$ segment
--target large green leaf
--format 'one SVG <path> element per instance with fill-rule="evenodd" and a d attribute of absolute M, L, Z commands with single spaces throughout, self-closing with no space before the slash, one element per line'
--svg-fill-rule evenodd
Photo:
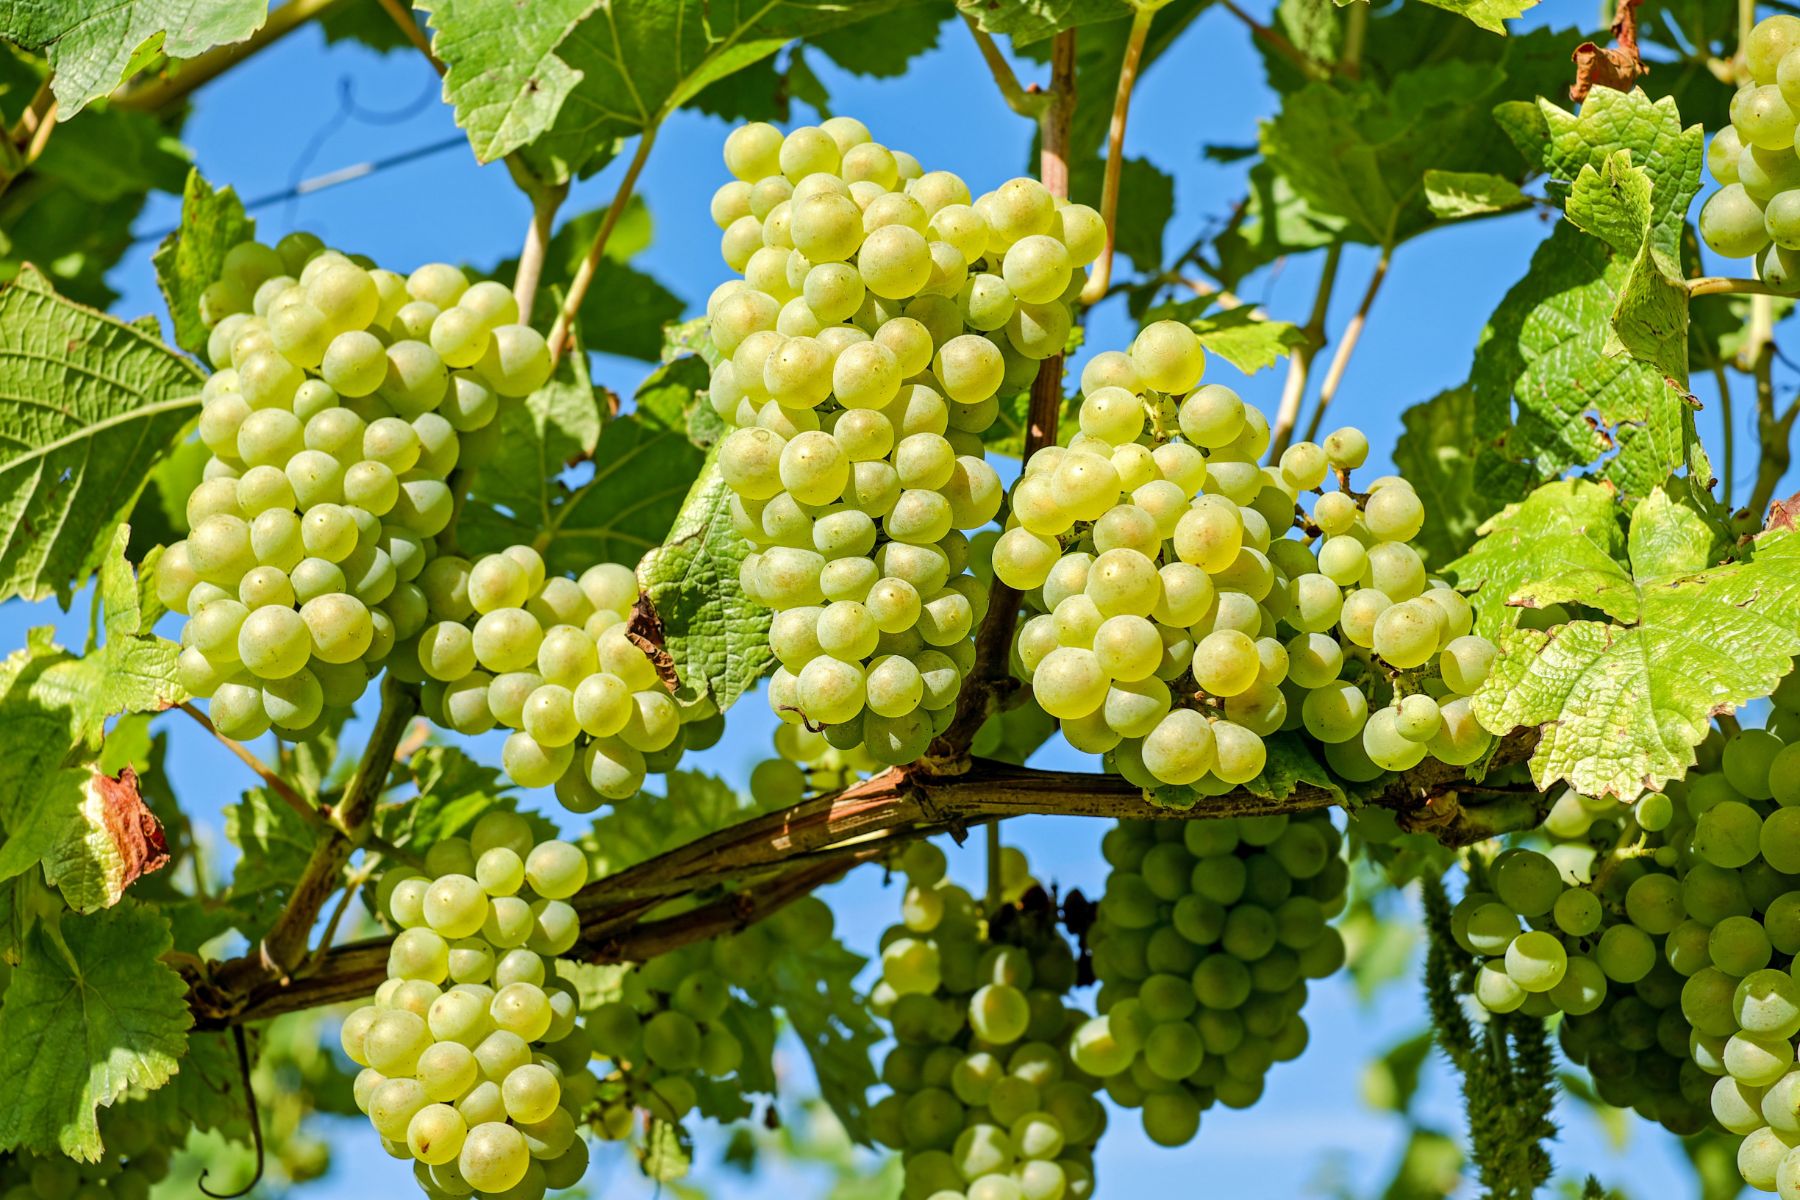
<path fill-rule="evenodd" d="M 1519 726 L 1540 726 L 1540 740 L 1530 763 L 1535 783 L 1546 789 L 1561 780 L 1585 794 L 1629 798 L 1681 775 L 1695 762 L 1694 747 L 1705 737 L 1712 717 L 1769 694 L 1800 652 L 1800 535 L 1790 531 L 1767 533 L 1746 547 L 1735 561 L 1711 567 L 1717 532 L 1704 515 L 1659 489 L 1634 510 L 1629 537 L 1629 568 L 1611 558 L 1575 562 L 1514 589 L 1513 599 L 1526 604 L 1577 603 L 1606 614 L 1612 621 L 1578 620 L 1547 630 L 1516 627 L 1502 634 L 1500 659 L 1474 702 L 1479 719 L 1497 733 Z"/>
<path fill-rule="evenodd" d="M 1520 503 L 1510 505 L 1481 530 L 1482 536 L 1466 554 L 1446 565 L 1463 587 L 1480 589 L 1473 598 L 1477 613 L 1476 631 L 1491 638 L 1518 623 L 1518 610 L 1506 605 L 1523 584 L 1581 570 L 1607 572 L 1626 551 L 1626 539 L 1619 522 L 1620 508 L 1612 488 L 1574 479 L 1543 485 Z"/>
<path fill-rule="evenodd" d="M 776 664 L 767 640 L 772 612 L 748 599 L 739 582 L 739 570 L 751 547 L 733 528 L 730 519 L 731 492 L 717 466 L 716 446 L 686 497 L 665 544 L 650 551 L 639 566 L 640 583 L 662 622 L 665 642 L 681 681 L 725 710 Z"/>
<path fill-rule="evenodd" d="M 193 57 L 218 45 L 242 41 L 261 27 L 268 13 L 266 0 L 69 0 L 0 0 L 0 37 L 49 56 L 60 121 L 73 116 L 90 101 L 112 91 L 156 52 L 178 59 Z"/>
<path fill-rule="evenodd" d="M 164 240 L 152 258 L 158 282 L 173 319 L 177 344 L 199 356 L 207 345 L 208 331 L 200 316 L 199 299 L 205 288 L 220 277 L 226 253 L 236 244 L 254 238 L 255 224 L 230 186 L 215 190 L 196 170 L 189 173 L 183 193 L 181 226 Z"/>
<path fill-rule="evenodd" d="M 151 467 L 170 447 L 200 402 L 201 375 L 196 368 L 143 330 L 57 297 L 35 271 L 27 271 L 0 294 L 0 529 L 0 600 L 15 594 L 38 600 L 54 592 L 66 596 L 91 570 L 112 529 L 134 502 Z"/>
<path fill-rule="evenodd" d="M 1265 158 L 1310 206 L 1343 217 L 1355 239 L 1391 247 L 1435 223 L 1425 192 L 1426 171 L 1492 171 L 1497 152 L 1505 146 L 1489 110 L 1506 92 L 1505 72 L 1462 62 L 1443 62 L 1403 72 L 1387 88 L 1365 80 L 1348 85 L 1316 82 L 1285 97 L 1280 112 L 1262 126 L 1261 145 Z"/>
<path fill-rule="evenodd" d="M 1556 181 L 1575 181 L 1583 166 L 1603 167 L 1607 159 L 1620 150 L 1630 151 L 1632 163 L 1644 170 L 1653 186 L 1649 202 L 1651 241 L 1671 261 L 1677 261 L 1686 213 L 1700 186 L 1700 173 L 1704 152 L 1704 133 L 1699 125 L 1684 126 L 1673 99 L 1652 100 L 1639 89 L 1627 93 L 1596 87 L 1575 115 L 1544 99 L 1505 103 L 1496 108 L 1495 117 L 1533 167 Z"/>
<path fill-rule="evenodd" d="M 1686 459 L 1682 398 L 1653 364 L 1607 350 L 1613 339 L 1612 318 L 1618 296 L 1632 270 L 1632 261 L 1613 254 L 1607 244 L 1564 222 L 1535 250 L 1527 273 L 1504 297 L 1478 343 L 1470 378 L 1481 440 L 1504 461 L 1525 463 L 1537 479 L 1550 478 L 1610 455 L 1599 473 L 1633 496 L 1645 495 Z"/>
<path fill-rule="evenodd" d="M 1221 311 L 1188 321 L 1207 351 L 1222 358 L 1247 376 L 1273 365 L 1305 343 L 1305 335 L 1291 323 L 1266 319 L 1247 306 Z"/>
<path fill-rule="evenodd" d="M 140 795 L 137 776 L 128 770 L 114 776 L 101 769 L 90 768 L 81 803 L 64 827 L 61 837 L 46 851 L 43 863 L 45 880 L 60 891 L 68 905 L 78 912 L 89 912 L 119 904 L 126 889 L 145 874 L 162 868 L 170 861 L 162 829 Z"/>
<path fill-rule="evenodd" d="M 156 711 L 183 698 L 175 670 L 177 647 L 148 631 L 155 617 L 141 608 L 137 582 L 122 553 L 130 531 L 120 526 L 101 570 L 100 597 L 104 610 L 105 642 L 82 657 L 73 656 L 51 642 L 49 629 L 32 630 L 27 645 L 0 663 L 0 820 L 9 836 L 0 846 L 0 880 L 18 875 L 51 854 L 61 859 L 82 858 L 78 843 L 90 833 L 91 772 L 85 764 L 99 747 L 106 718 L 122 712 Z"/>
<path fill-rule="evenodd" d="M 824 32 L 886 13 L 898 0 L 864 0 L 851 6 L 831 0 L 544 0 L 521 8 L 511 0 L 440 0 L 432 15 L 437 55 L 448 65 L 444 91 L 479 158 L 486 162 L 529 145 L 529 161 L 545 178 L 563 178 L 597 169 L 610 158 L 618 141 L 653 127 L 712 82 L 772 55 L 791 39 Z"/>
<path fill-rule="evenodd" d="M 99 1161 L 102 1151 L 95 1109 L 115 1102 L 130 1088 L 157 1089 L 177 1071 L 192 1022 L 181 977 L 159 958 L 172 947 L 168 922 L 151 909 L 130 902 L 89 916 L 65 916 L 56 927 L 40 924 L 26 938 L 22 959 L 0 1005 L 0 1091 L 7 1099 L 0 1107 L 0 1148 L 65 1154 L 88 1161 Z"/>

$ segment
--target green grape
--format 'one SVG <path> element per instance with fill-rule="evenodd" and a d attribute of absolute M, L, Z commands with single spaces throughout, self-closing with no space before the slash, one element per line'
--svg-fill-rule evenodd
<path fill-rule="evenodd" d="M 1755 255 L 1769 243 L 1763 211 L 1745 191 L 1741 183 L 1726 186 L 1709 198 L 1701 210 L 1699 225 L 1702 238 L 1714 251 L 1728 258 L 1743 258 Z"/>

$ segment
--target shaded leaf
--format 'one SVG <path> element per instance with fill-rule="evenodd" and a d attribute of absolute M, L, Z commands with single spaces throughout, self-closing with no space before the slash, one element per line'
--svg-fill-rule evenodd
<path fill-rule="evenodd" d="M 1800 652 L 1800 533 L 1763 534 L 1738 561 L 1703 569 L 1713 534 L 1702 518 L 1658 489 L 1632 513 L 1631 569 L 1610 559 L 1539 577 L 1513 590 L 1514 601 L 1534 605 L 1573 601 L 1606 613 L 1613 623 L 1579 619 L 1549 630 L 1515 627 L 1502 635 L 1500 656 L 1474 704 L 1482 724 L 1499 733 L 1521 725 L 1542 727 L 1531 765 L 1533 779 L 1543 789 L 1563 780 L 1585 795 L 1632 798 L 1686 772 L 1713 716 L 1770 692 Z"/>
<path fill-rule="evenodd" d="M 1434 569 L 1466 552 L 1475 538 L 1477 527 L 1506 496 L 1482 492 L 1475 484 L 1476 444 L 1475 404 L 1467 385 L 1442 392 L 1402 413 L 1403 431 L 1396 443 L 1392 459 L 1425 505 L 1425 523 L 1412 542 Z"/>
<path fill-rule="evenodd" d="M 192 58 L 218 45 L 242 41 L 262 26 L 267 14 L 267 0 L 215 0 L 197 5 L 188 0 L 59 0 L 51 5 L 27 0 L 0 0 L 0 27 L 8 41 L 48 55 L 60 121 L 76 115 L 88 102 L 112 91 L 141 64 L 146 51 L 158 51 L 172 59 Z"/>
<path fill-rule="evenodd" d="M 54 592 L 66 596 L 86 578 L 115 525 L 135 501 L 153 464 L 166 453 L 200 402 L 201 375 L 191 364 L 142 331 L 56 296 L 37 272 L 28 270 L 0 294 L 0 526 L 12 531 L 0 546 L 0 599 L 14 595 L 38 600 Z"/>
<path fill-rule="evenodd" d="M 152 910 L 136 904 L 123 904 L 88 916 L 67 916 L 54 928 L 40 923 L 26 938 L 21 962 L 0 1006 L 0 1088 L 9 1099 L 0 1108 L 0 1146 L 98 1161 L 103 1152 L 94 1110 L 114 1102 L 131 1087 L 153 1090 L 171 1079 L 187 1046 L 186 1032 L 192 1023 L 181 976 L 158 959 L 172 946 L 168 923 Z"/>
<path fill-rule="evenodd" d="M 691 488 L 664 544 L 646 553 L 639 567 L 640 585 L 662 621 L 667 649 L 682 683 L 725 710 L 775 666 L 768 640 L 772 611 L 749 600 L 739 582 L 740 567 L 752 548 L 733 528 L 730 518 L 731 492 L 717 466 L 715 447 Z"/>
<path fill-rule="evenodd" d="M 1424 173 L 1424 189 L 1427 202 L 1432 214 L 1442 219 L 1455 219 L 1501 212 L 1529 205 L 1530 200 L 1514 181 L 1486 172 L 1456 172 L 1431 169 Z"/>
<path fill-rule="evenodd" d="M 176 344 L 196 355 L 204 354 L 209 333 L 200 315 L 199 302 L 203 290 L 221 275 L 226 252 L 238 243 L 254 238 L 255 224 L 230 186 L 214 190 L 197 170 L 189 171 L 183 194 L 181 226 L 161 243 L 152 258 L 159 286 L 174 320 Z"/>

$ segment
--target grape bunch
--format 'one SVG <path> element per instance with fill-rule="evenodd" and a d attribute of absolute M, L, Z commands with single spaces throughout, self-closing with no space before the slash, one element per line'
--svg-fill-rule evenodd
<path fill-rule="evenodd" d="M 1035 610 L 1015 635 L 1015 666 L 1076 749 L 1110 756 L 1118 772 L 1139 786 L 1188 785 L 1216 794 L 1256 778 L 1266 762 L 1265 737 L 1300 727 L 1322 742 L 1333 769 L 1354 780 L 1409 769 L 1429 754 L 1459 765 L 1478 759 L 1492 739 L 1475 721 L 1467 698 L 1486 678 L 1496 647 L 1471 633 L 1472 609 L 1456 590 L 1430 577 L 1409 540 L 1421 529 L 1425 509 L 1410 485 L 1395 476 L 1376 479 L 1366 494 L 1349 491 L 1349 472 L 1367 457 L 1367 441 L 1353 428 L 1287 448 L 1276 467 L 1257 465 L 1271 438 L 1264 416 L 1221 384 L 1199 386 L 1206 353 L 1191 328 L 1163 320 L 1142 329 L 1129 351 L 1099 353 L 1083 371 L 1079 431 L 1066 447 L 1045 447 L 1030 458 L 1012 493 L 1007 528 L 992 548 L 992 570 Z M 1317 492 L 1308 514 L 1296 505 L 1302 492 Z M 1338 489 L 1320 490 L 1335 468 Z"/>
<path fill-rule="evenodd" d="M 762 761 L 752 770 L 749 780 L 750 795 L 757 806 L 765 809 L 785 807 L 796 803 L 809 794 L 839 791 L 878 771 L 881 767 L 860 743 L 841 750 L 830 744 L 824 733 L 811 731 L 799 724 L 781 724 L 775 729 L 773 739 L 777 757 Z"/>
<path fill-rule="evenodd" d="M 1068 943 L 1055 928 L 1055 906 L 1016 864 L 1012 899 L 985 922 L 969 892 L 944 880 L 945 855 L 923 841 L 908 848 L 899 863 L 907 879 L 900 920 L 882 938 L 882 978 L 870 995 L 871 1010 L 891 1021 L 896 1044 L 882 1066 L 882 1081 L 893 1090 L 871 1109 L 870 1124 L 878 1142 L 902 1153 L 908 1200 L 1081 1200 L 1094 1192 L 1092 1149 L 1105 1125 L 1105 1112 L 1095 1096 L 1095 1082 L 1069 1062 L 1068 1040 L 1085 1015 L 1065 1005 L 1065 995 L 1077 983 L 1077 963 Z"/>
<path fill-rule="evenodd" d="M 1722 188 L 1707 200 L 1698 219 L 1701 236 L 1714 251 L 1728 258 L 1754 258 L 1758 278 L 1783 291 L 1800 289 L 1800 148 L 1800 26 L 1800 18 L 1779 13 L 1757 22 L 1745 43 L 1745 61 L 1752 77 L 1735 93 L 1730 106 L 1730 124 L 1716 133 L 1707 148 L 1707 166 Z"/>
<path fill-rule="evenodd" d="M 512 731 L 504 745 L 501 764 L 511 779 L 524 788 L 553 786 L 564 807 L 581 814 L 637 793 L 647 772 L 671 770 L 686 749 L 710 746 L 723 730 L 715 709 L 702 722 L 698 706 L 683 710 L 663 684 L 648 654 L 627 634 L 627 621 L 640 593 L 633 570 L 618 564 L 596 564 L 575 580 L 547 575 L 542 557 L 530 546 L 516 545 L 473 561 L 450 555 L 434 557 L 418 579 L 426 604 L 426 623 L 393 659 L 393 670 L 404 679 L 423 682 L 424 712 L 441 726 L 471 736 L 502 726 Z"/>
<path fill-rule="evenodd" d="M 1095 1016 L 1077 1031 L 1072 1044 L 1073 1062 L 1102 1081 L 1114 1102 L 1142 1110 L 1143 1129 L 1153 1142 L 1181 1146 L 1196 1136 L 1203 1111 L 1215 1102 L 1245 1108 L 1259 1099 L 1270 1067 L 1297 1058 L 1309 1042 L 1302 1011 L 1309 979 L 1326 978 L 1345 963 L 1344 939 L 1328 921 L 1343 909 L 1349 870 L 1340 854 L 1341 836 L 1325 814 L 1179 821 L 1120 821 L 1103 839 L 1103 852 L 1112 868 L 1089 941 L 1099 983 Z"/>
<path fill-rule="evenodd" d="M 1639 798 L 1629 810 L 1564 796 L 1555 805 L 1545 829 L 1565 842 L 1546 854 L 1518 847 L 1504 852 L 1476 876 L 1452 914 L 1451 934 L 1475 958 L 1474 997 L 1492 1012 L 1564 1013 L 1559 1039 L 1571 1059 L 1586 1065 L 1603 1100 L 1634 1109 L 1683 1136 L 1714 1125 L 1743 1138 L 1737 1161 L 1749 1186 L 1800 1200 L 1800 1074 L 1794 1041 L 1800 1033 L 1800 878 L 1800 676 L 1790 675 L 1776 695 L 1768 729 L 1712 730 L 1687 778 Z"/>
<path fill-rule="evenodd" d="M 860 742 L 881 763 L 911 762 L 949 722 L 962 679 L 974 662 L 971 633 L 986 612 L 986 589 L 966 571 L 968 531 L 988 523 L 999 512 L 1004 488 L 984 457 L 981 434 L 997 419 L 1002 389 L 1018 392 L 1034 377 L 1038 361 L 1063 351 L 1072 326 L 1071 302 L 1104 244 L 1104 225 L 1092 208 L 1060 202 L 1033 179 L 1014 179 L 977 199 L 961 179 L 876 143 L 859 121 L 840 116 L 785 135 L 766 123 L 746 124 L 727 137 L 723 157 L 733 177 L 712 201 L 726 263 L 743 275 L 716 288 L 707 305 L 712 340 L 722 358 L 711 376 L 710 402 L 731 429 L 719 447 L 719 467 L 732 491 L 731 522 L 754 549 L 740 569 L 745 594 L 776 613 L 769 637 L 779 665 L 768 690 L 771 704 L 784 721 L 843 728 L 832 743 L 843 749 Z"/>
<path fill-rule="evenodd" d="M 60 1155 L 40 1156 L 23 1151 L 0 1158 L 0 1196 L 7 1200 L 148 1200 L 153 1187 L 169 1176 L 170 1162 L 155 1123 L 131 1106 L 100 1108 L 99 1123 L 105 1155 L 96 1162 L 84 1162 Z"/>
<path fill-rule="evenodd" d="M 296 232 L 272 247 L 251 241 L 233 246 L 200 301 L 214 373 L 205 384 L 198 434 L 212 455 L 185 506 L 191 532 L 162 555 L 155 572 L 160 600 L 186 617 L 178 667 L 188 692 L 209 701 L 210 719 L 227 736 L 246 740 L 273 729 L 289 739 L 307 737 L 329 711 L 349 708 L 398 643 L 414 636 L 427 619 L 426 597 L 418 582 L 455 507 L 448 477 L 459 461 L 485 453 L 501 401 L 530 393 L 547 379 L 551 363 L 543 337 L 522 323 L 510 291 L 496 282 L 471 282 L 454 266 L 430 263 L 405 277 L 323 247 L 316 237 Z"/>
<path fill-rule="evenodd" d="M 736 989 L 752 988 L 765 979 L 777 959 L 793 956 L 830 941 L 834 919 L 824 900 L 805 895 L 756 925 L 670 952 L 632 967 L 622 978 L 620 998 L 596 1006 L 586 1021 L 598 1055 L 612 1062 L 614 1070 L 595 1119 L 596 1128 L 607 1138 L 620 1141 L 632 1133 L 635 1111 L 669 1123 L 678 1123 L 700 1103 L 700 1085 L 736 1075 L 745 1049 L 722 1019 Z"/>
<path fill-rule="evenodd" d="M 568 901 L 587 880 L 588 862 L 578 847 L 560 841 L 535 842 L 529 823 L 517 814 L 497 810 L 481 817 L 467 838 L 447 838 L 430 847 L 426 875 L 404 870 L 389 871 L 378 889 L 383 908 L 400 930 L 389 953 L 388 976 L 371 1003 L 352 1012 L 342 1026 L 342 1048 L 360 1067 L 353 1095 L 393 1156 L 415 1159 L 415 1175 L 429 1196 L 526 1195 L 572 1186 L 584 1173 L 589 1155 L 573 1115 L 594 1095 L 595 1081 L 587 1069 L 593 1046 L 578 1019 L 577 990 L 555 974 L 556 957 L 571 949 L 579 937 L 579 918 Z"/>

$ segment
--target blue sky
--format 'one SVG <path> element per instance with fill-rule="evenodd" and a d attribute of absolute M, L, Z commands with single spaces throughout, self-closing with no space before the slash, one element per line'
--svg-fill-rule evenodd
<path fill-rule="evenodd" d="M 1358 1092 L 1363 1063 L 1423 1021 L 1416 983 L 1411 976 L 1364 1005 L 1342 977 L 1316 987 L 1308 1008 L 1312 1047 L 1300 1061 L 1275 1068 L 1263 1101 L 1249 1112 L 1208 1112 L 1196 1143 L 1180 1150 L 1156 1149 L 1138 1132 L 1133 1114 L 1118 1112 L 1098 1158 L 1104 1195 L 1187 1194 L 1202 1170 L 1214 1196 L 1250 1199 L 1314 1195 L 1328 1162 L 1364 1191 L 1383 1180 L 1404 1135 L 1400 1123 L 1364 1108 Z M 252 197 L 278 191 L 298 178 L 431 144 L 455 132 L 431 68 L 412 53 L 381 57 L 351 43 L 329 46 L 309 27 L 200 91 L 185 136 L 207 178 Z M 1336 417 L 1369 433 L 1373 471 L 1383 471 L 1405 407 L 1463 381 L 1485 320 L 1549 227 L 1538 215 L 1524 214 L 1434 232 L 1401 248 L 1336 402 Z M 529 209 L 500 166 L 478 168 L 462 147 L 257 213 L 266 241 L 299 227 L 401 270 L 435 259 L 487 264 L 515 255 Z M 1207 219 L 1223 216 L 1241 193 L 1241 169 L 1204 160 L 1202 143 L 1247 143 L 1275 105 L 1243 28 L 1216 6 L 1141 81 L 1131 113 L 1128 152 L 1151 157 L 1176 177 L 1176 213 L 1166 240 L 1183 245 Z M 964 30 L 954 24 L 902 80 L 860 80 L 813 56 L 838 112 L 862 117 L 879 139 L 965 177 L 980 191 L 1025 168 L 1032 128 L 1005 108 Z M 707 201 L 724 177 L 718 155 L 726 123 L 684 112 L 664 129 L 640 183 L 658 234 L 638 262 L 694 308 L 724 275 Z M 1626 1147 L 1611 1145 L 1593 1120 L 1572 1112 L 1554 1152 L 1559 1162 L 1655 1196 L 1686 1171 L 1674 1141 L 1634 1120 Z M 1030 852 L 1040 877 L 1098 894 L 1106 871 L 1098 853 L 1099 823 L 1032 817 L 1007 825 L 1007 838 Z M 218 780 L 249 783 L 241 767 L 176 715 L 170 772 L 203 829 L 222 842 Z M 385 1157 L 364 1126 L 333 1130 L 337 1169 L 309 1193 L 358 1196 L 409 1183 L 408 1168 Z M 768 751 L 772 720 L 758 697 L 733 710 L 730 733 L 716 749 L 688 761 L 739 783 Z M 868 870 L 831 891 L 850 944 L 869 950 L 899 900 Z M 1258 274 L 1244 292 L 1276 317 L 1303 321 L 1317 281 L 1317 256 Z M 722 1196 L 813 1195 L 816 1184 L 783 1176 L 748 1181 L 715 1167 L 719 1139 L 702 1135 L 698 1169 Z M 113 275 L 121 316 L 163 312 L 144 241 Z M 27 626 L 55 622 L 77 643 L 87 623 L 84 597 L 70 615 L 14 602 L 0 608 L 0 647 L 22 645 Z M 1361 293 L 1374 253 L 1354 247 L 1346 253 L 1329 322 L 1334 341 Z M 1460 1101 L 1447 1071 L 1434 1064 L 1419 1104 L 1439 1129 L 1460 1127 Z M 1282 384 L 1280 368 L 1247 379 L 1218 361 L 1208 372 L 1271 413 Z M 621 1160 L 597 1153 L 589 1190 L 615 1197 L 651 1194 Z M 1122 347 L 1130 334 L 1120 303 L 1097 310 L 1087 333 L 1090 348 Z M 575 187 L 566 216 L 605 204 L 623 164 Z M 1527 22 L 1572 25 L 1592 19 L 1592 0 L 1549 0 Z M 602 359 L 597 378 L 627 396 L 645 372 L 644 364 Z M 148 234 L 178 220 L 178 202 L 164 196 L 147 207 L 139 227 Z M 953 851 L 953 872 L 973 884 L 981 875 L 978 850 Z M 1042 755 L 1045 765 L 1089 767 L 1092 761 L 1053 746 Z M 1716 406 L 1709 403 L 1700 420 L 1712 445 Z M 1752 445 L 1749 414 L 1741 412 L 1740 446 Z M 475 752 L 497 760 L 497 740 L 478 741 Z M 1741 448 L 1740 497 L 1753 469 Z M 804 1082 L 806 1067 L 784 1051 L 791 1074 Z M 342 116 L 345 96 L 361 115 Z M 561 814 L 546 792 L 544 810 Z"/>

